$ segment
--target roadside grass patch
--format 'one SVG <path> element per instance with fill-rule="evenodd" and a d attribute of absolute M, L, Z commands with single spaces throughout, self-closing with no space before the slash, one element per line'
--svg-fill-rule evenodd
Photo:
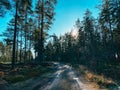
<path fill-rule="evenodd" d="M 19 81 L 20 83 L 20 81 L 24 81 L 25 80 L 25 76 L 23 75 L 17 75 L 13 76 L 7 76 L 3 78 L 9 83 L 15 83 Z"/>
<path fill-rule="evenodd" d="M 108 78 L 104 77 L 106 76 L 96 74 L 90 71 L 89 72 L 89 68 L 88 70 L 85 66 L 82 65 L 79 65 L 77 69 L 77 71 L 79 74 L 83 74 L 83 75 L 87 81 L 88 80 L 90 82 L 97 83 L 95 84 L 101 88 L 108 88 L 113 85 L 115 85 L 115 83 L 112 79 Z"/>
<path fill-rule="evenodd" d="M 37 67 L 31 68 L 23 68 L 19 71 L 20 70 L 14 71 L 14 70 L 10 72 L 8 72 L 10 73 L 2 78 L 7 81 L 9 83 L 14 83 L 27 80 L 28 79 L 35 77 L 38 77 L 43 75 L 54 71 L 54 70 L 48 67 L 38 66 Z"/>
<path fill-rule="evenodd" d="M 85 77 L 88 81 L 97 83 L 100 87 L 101 88 L 108 88 L 110 86 L 115 84 L 113 80 L 112 82 L 112 80 L 105 77 L 104 76 L 95 74 L 88 71 L 85 71 Z"/>

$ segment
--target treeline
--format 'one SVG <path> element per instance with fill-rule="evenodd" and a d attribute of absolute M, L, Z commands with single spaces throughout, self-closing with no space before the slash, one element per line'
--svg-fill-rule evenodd
<path fill-rule="evenodd" d="M 1 42 L 0 55 L 0 62 L 5 62 L 5 58 L 7 58 L 7 60 L 8 61 L 12 62 L 12 68 L 14 68 L 14 65 L 17 63 L 26 63 L 31 62 L 31 61 L 33 58 L 32 52 L 35 51 L 35 57 L 38 57 L 37 60 L 38 63 L 42 62 L 43 60 L 44 44 L 46 40 L 45 38 L 48 36 L 47 31 L 48 30 L 49 30 L 54 19 L 55 11 L 54 13 L 55 6 L 57 2 L 56 0 L 4 0 L 0 0 L 0 17 L 3 18 L 4 18 L 5 14 L 10 14 L 9 19 L 11 16 L 11 19 L 8 24 L 6 31 L 4 31 L 2 35 L 5 39 L 4 40 L 5 44 Z M 10 57 L 8 58 L 6 57 Z M 7 54 L 8 53 L 10 54 Z"/>
<path fill-rule="evenodd" d="M 78 30 L 78 34 L 76 38 L 73 34 L 72 36 L 72 32 L 67 33 L 64 35 L 57 37 L 59 36 L 54 35 L 53 38 L 48 43 L 45 48 L 46 60 L 52 60 L 57 61 L 70 63 L 74 65 L 77 64 L 81 64 L 86 66 L 91 70 L 97 73 L 111 77 L 115 79 L 120 80 L 120 72 L 119 74 L 120 66 L 120 16 L 119 18 L 120 12 L 120 1 L 118 0 L 104 0 L 101 5 L 99 5 L 100 12 L 98 17 L 96 20 L 92 15 L 92 13 L 88 10 L 87 9 L 81 22 L 79 19 L 75 22 L 75 23 L 74 27 Z"/>

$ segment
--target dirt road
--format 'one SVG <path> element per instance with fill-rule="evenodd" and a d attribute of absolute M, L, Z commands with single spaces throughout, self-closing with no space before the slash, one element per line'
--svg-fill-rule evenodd
<path fill-rule="evenodd" d="M 8 89 L 15 90 L 99 90 L 98 88 L 91 84 L 83 80 L 82 81 L 82 77 L 78 77 L 72 67 L 68 65 L 60 64 L 58 63 L 56 67 L 55 66 L 56 72 L 54 73 L 48 73 L 48 74 L 41 77 L 36 77 L 23 82 L 16 83 L 11 86 L 12 87 Z"/>

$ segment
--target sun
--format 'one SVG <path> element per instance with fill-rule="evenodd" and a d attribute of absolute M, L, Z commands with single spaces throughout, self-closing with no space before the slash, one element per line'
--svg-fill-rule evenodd
<path fill-rule="evenodd" d="M 76 29 L 75 29 L 71 31 L 71 36 L 75 38 L 78 36 L 78 33 Z"/>

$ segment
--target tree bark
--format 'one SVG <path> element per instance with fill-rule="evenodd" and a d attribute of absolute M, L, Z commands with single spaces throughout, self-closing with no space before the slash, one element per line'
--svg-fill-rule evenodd
<path fill-rule="evenodd" d="M 24 65 L 26 63 L 27 55 L 27 28 L 28 30 L 27 25 L 27 19 L 28 15 L 27 14 L 27 8 L 26 6 L 25 17 L 25 48 L 24 61 Z"/>
<path fill-rule="evenodd" d="M 40 34 L 39 45 L 40 47 L 39 48 L 38 57 L 39 63 L 42 62 L 43 62 L 43 58 L 44 48 L 44 40 L 43 36 L 44 32 L 43 34 L 44 26 L 44 0 L 42 0 L 42 4 L 41 13 L 41 23 Z"/>
<path fill-rule="evenodd" d="M 14 33 L 13 46 L 12 59 L 12 69 L 14 69 L 15 63 L 15 58 L 16 54 L 15 56 L 16 46 L 16 42 L 17 30 L 17 22 L 18 12 L 17 14 L 18 8 L 18 2 L 16 0 L 16 9 L 15 20 Z"/>

